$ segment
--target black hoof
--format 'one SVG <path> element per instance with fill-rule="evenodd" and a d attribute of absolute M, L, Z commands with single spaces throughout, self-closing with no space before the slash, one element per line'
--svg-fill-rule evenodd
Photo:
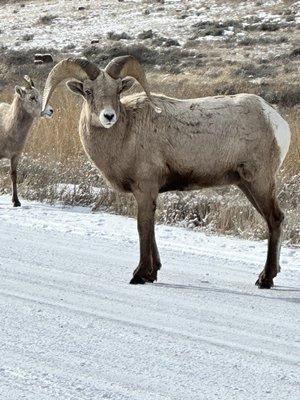
<path fill-rule="evenodd" d="M 157 280 L 157 274 L 156 276 L 148 275 L 143 276 L 135 275 L 134 275 L 130 282 L 130 284 L 145 284 L 146 282 L 148 283 L 152 283 Z"/>
<path fill-rule="evenodd" d="M 133 285 L 141 284 L 145 284 L 146 282 L 146 280 L 142 277 L 135 275 L 137 276 L 133 276 L 132 280 L 131 278 L 130 284 L 135 284 Z"/>
<path fill-rule="evenodd" d="M 149 276 L 144 278 L 147 280 L 145 281 L 152 283 L 156 281 L 157 281 L 157 272 L 153 273 Z"/>
<path fill-rule="evenodd" d="M 162 266 L 161 262 L 158 262 L 156 265 L 156 269 L 159 270 L 163 267 Z"/>
<path fill-rule="evenodd" d="M 20 207 L 21 205 L 22 204 L 18 201 L 13 203 L 13 207 Z"/>
<path fill-rule="evenodd" d="M 256 281 L 255 285 L 259 287 L 261 289 L 271 289 L 274 285 L 273 280 L 269 281 L 264 280 L 260 280 L 260 278 Z"/>

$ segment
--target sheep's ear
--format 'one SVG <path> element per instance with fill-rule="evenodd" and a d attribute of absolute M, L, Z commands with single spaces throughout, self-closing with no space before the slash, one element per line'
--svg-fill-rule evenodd
<path fill-rule="evenodd" d="M 134 78 L 130 77 L 126 77 L 122 79 L 122 87 L 121 92 L 123 92 L 129 90 L 135 83 L 136 82 Z"/>
<path fill-rule="evenodd" d="M 75 93 L 83 96 L 84 95 L 83 88 L 83 84 L 81 82 L 77 81 L 68 81 L 67 84 L 68 89 L 73 92 Z"/>
<path fill-rule="evenodd" d="M 15 86 L 15 93 L 16 93 L 22 98 L 24 98 L 26 94 L 26 92 L 23 88 L 19 86 Z"/>

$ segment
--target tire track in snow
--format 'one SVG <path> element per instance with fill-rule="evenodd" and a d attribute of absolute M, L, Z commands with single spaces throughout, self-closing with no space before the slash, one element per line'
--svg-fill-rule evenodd
<path fill-rule="evenodd" d="M 26 301 L 27 302 L 50 307 L 60 310 L 64 310 L 75 313 L 108 321 L 113 323 L 120 324 L 133 328 L 138 328 L 167 335 L 175 336 L 184 340 L 199 341 L 221 348 L 239 350 L 242 352 L 246 352 L 259 357 L 267 357 L 279 362 L 284 362 L 291 365 L 300 366 L 300 357 L 298 356 L 286 355 L 274 352 L 263 350 L 259 350 L 240 345 L 236 342 L 223 341 L 216 338 L 211 338 L 200 335 L 195 335 L 184 333 L 171 329 L 156 326 L 150 323 L 146 325 L 128 318 L 114 317 L 115 316 L 103 312 L 99 313 L 94 312 L 75 307 L 69 303 L 68 305 L 39 299 L 31 297 L 21 296 L 15 294 L 2 292 L 1 290 L 0 295 L 9 298 L 20 300 L 22 302 Z M 300 352 L 300 345 L 294 348 L 295 353 Z M 279 341 L 273 341 L 275 346 L 282 343 Z M 291 347 L 289 351 L 293 351 Z"/>

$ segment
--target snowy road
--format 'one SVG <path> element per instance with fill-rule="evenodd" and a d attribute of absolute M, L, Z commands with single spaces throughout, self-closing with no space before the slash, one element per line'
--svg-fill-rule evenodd
<path fill-rule="evenodd" d="M 7 400 L 95 400 L 102 399 L 125 400 L 202 400 L 218 399 L 222 400 L 247 399 L 295 400 L 300 398 L 300 312 L 300 249 L 283 248 L 282 272 L 275 282 L 277 287 L 269 291 L 258 290 L 253 284 L 264 263 L 266 244 L 221 237 L 208 237 L 203 234 L 178 228 L 158 226 L 157 233 L 163 264 L 158 283 L 132 287 L 128 283 L 138 258 L 138 243 L 134 220 L 118 216 L 103 214 L 92 214 L 82 208 L 63 209 L 23 201 L 22 209 L 12 209 L 7 196 L 0 198 L 1 253 L 0 260 L 0 311 L 1 315 L 0 336 L 0 400 Z"/>

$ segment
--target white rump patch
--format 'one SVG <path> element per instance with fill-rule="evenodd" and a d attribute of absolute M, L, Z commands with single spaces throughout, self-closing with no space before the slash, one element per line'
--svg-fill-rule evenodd
<path fill-rule="evenodd" d="M 273 130 L 273 132 L 280 150 L 280 162 L 279 167 L 280 167 L 285 158 L 289 148 L 291 135 L 290 129 L 288 123 L 283 119 L 279 113 L 266 102 L 261 98 L 260 99 L 263 110 Z"/>

